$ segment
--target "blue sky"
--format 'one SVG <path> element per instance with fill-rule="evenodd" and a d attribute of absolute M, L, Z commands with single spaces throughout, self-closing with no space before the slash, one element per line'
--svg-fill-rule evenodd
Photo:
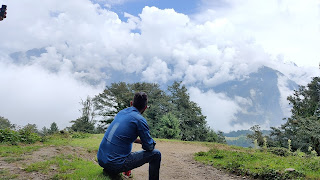
<path fill-rule="evenodd" d="M 130 14 L 136 16 L 141 13 L 142 9 L 146 6 L 153 6 L 157 7 L 161 9 L 174 9 L 176 12 L 185 14 L 190 15 L 195 13 L 200 10 L 199 9 L 201 2 L 202 1 L 196 0 L 129 0 L 119 4 L 115 3 L 116 4 L 111 4 L 111 6 L 110 10 L 116 12 L 119 16 L 120 19 L 125 20 L 127 19 L 123 17 L 124 12 L 125 12 Z M 105 2 L 97 1 L 95 2 L 97 2 L 103 6 Z"/>

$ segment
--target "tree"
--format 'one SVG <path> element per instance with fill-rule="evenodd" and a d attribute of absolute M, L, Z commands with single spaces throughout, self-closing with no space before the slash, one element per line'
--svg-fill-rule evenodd
<path fill-rule="evenodd" d="M 170 93 L 170 98 L 173 105 L 173 111 L 176 117 L 178 117 L 180 124 L 179 126 L 181 130 L 181 134 L 182 140 L 193 141 L 205 141 L 207 137 L 208 131 L 206 119 L 206 116 L 202 115 L 201 109 L 195 102 L 191 101 L 185 85 L 182 85 L 182 81 L 178 82 L 174 82 L 168 89 Z"/>
<path fill-rule="evenodd" d="M 247 134 L 247 139 L 250 139 L 253 144 L 255 140 L 257 140 L 258 146 L 263 147 L 266 139 L 267 145 L 267 147 L 276 147 L 278 142 L 277 142 L 268 135 L 264 135 L 263 131 L 262 132 L 259 125 L 255 125 L 251 127 L 250 130 L 252 133 Z M 264 129 L 264 132 L 268 132 L 269 131 L 265 131 Z"/>
<path fill-rule="evenodd" d="M 50 126 L 50 129 L 48 131 L 49 134 L 53 134 L 58 132 L 59 130 L 57 125 L 54 121 Z"/>
<path fill-rule="evenodd" d="M 37 128 L 36 124 L 29 124 L 28 122 L 28 124 L 23 127 L 24 128 L 19 129 L 19 131 L 24 130 L 25 131 L 29 131 L 31 133 L 39 133 L 38 129 Z"/>
<path fill-rule="evenodd" d="M 1 116 L 0 117 L 0 129 L 4 129 L 9 128 L 9 129 L 14 127 L 10 122 L 9 120 Z"/>
<path fill-rule="evenodd" d="M 310 83 L 306 86 L 300 86 L 298 90 L 295 90 L 293 95 L 292 95 L 287 98 L 292 106 L 291 110 L 292 114 L 290 118 L 285 119 L 286 123 L 279 128 L 272 128 L 273 130 L 271 136 L 276 138 L 280 141 L 279 145 L 286 147 L 288 144 L 288 140 L 290 139 L 292 143 L 291 144 L 293 150 L 301 149 L 303 152 L 308 152 L 309 145 L 316 150 L 319 155 L 320 153 L 320 109 L 320 77 L 314 77 Z"/>
<path fill-rule="evenodd" d="M 226 144 L 227 143 L 225 137 L 226 136 L 224 136 L 222 131 L 218 131 L 217 136 L 218 137 L 216 142 Z"/>
<path fill-rule="evenodd" d="M 125 108 L 130 107 L 130 102 L 133 96 L 133 94 L 130 90 L 128 86 L 125 82 L 121 82 L 119 83 L 112 83 L 111 86 L 106 86 L 106 89 L 101 93 L 93 98 L 93 100 L 94 106 L 97 112 L 97 115 L 101 116 L 104 119 L 99 122 L 106 128 L 106 126 L 112 122 L 116 114 L 121 110 Z"/>
<path fill-rule="evenodd" d="M 49 134 L 49 129 L 44 126 L 41 130 L 40 133 L 42 136 L 45 136 Z"/>
<path fill-rule="evenodd" d="M 154 83 L 138 83 L 128 84 L 124 82 L 120 82 L 118 83 L 113 83 L 109 86 L 100 94 L 93 99 L 95 107 L 99 116 L 103 117 L 103 121 L 100 121 L 101 125 L 105 128 L 112 122 L 116 114 L 123 109 L 130 107 L 130 103 L 133 99 L 134 93 L 142 91 L 148 94 L 148 109 L 143 115 L 148 120 L 148 124 L 151 130 L 152 135 L 157 135 L 156 128 L 159 124 L 159 119 L 171 109 L 169 98 L 160 88 L 158 84 Z"/>
<path fill-rule="evenodd" d="M 158 131 L 160 124 L 161 118 L 168 113 L 170 113 L 173 107 L 169 97 L 162 89 L 161 91 L 159 84 L 153 83 L 135 83 L 129 85 L 133 92 L 138 92 L 142 91 L 147 93 L 148 97 L 148 108 L 143 115 L 147 120 L 150 128 L 150 132 L 153 137 L 158 137 L 159 134 Z"/>
<path fill-rule="evenodd" d="M 160 123 L 158 133 L 158 137 L 168 139 L 180 139 L 180 133 L 179 124 L 179 120 L 171 113 L 169 113 L 160 118 Z"/>
<path fill-rule="evenodd" d="M 93 133 L 95 128 L 95 123 L 94 116 L 95 116 L 92 99 L 88 96 L 86 100 L 85 101 L 81 100 L 81 103 L 83 107 L 81 110 L 82 116 L 75 120 L 71 121 L 72 124 L 71 129 L 74 131 L 80 132 Z"/>
<path fill-rule="evenodd" d="M 249 140 L 250 138 L 253 144 L 256 139 L 257 141 L 259 146 L 262 147 L 264 142 L 263 137 L 264 139 L 264 137 L 262 133 L 259 125 L 255 125 L 250 128 L 250 130 L 254 133 L 250 134 L 247 134 L 247 137 Z"/>

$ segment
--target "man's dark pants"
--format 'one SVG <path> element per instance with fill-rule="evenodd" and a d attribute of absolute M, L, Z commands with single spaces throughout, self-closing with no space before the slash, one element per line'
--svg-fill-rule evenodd
<path fill-rule="evenodd" d="M 126 158 L 124 163 L 120 165 L 104 164 L 100 164 L 100 161 L 99 163 L 106 171 L 113 174 L 117 174 L 119 173 L 128 171 L 141 166 L 146 163 L 149 163 L 149 180 L 158 180 L 159 178 L 159 174 L 161 159 L 161 154 L 159 150 L 154 149 L 153 151 L 139 151 L 130 153 L 130 155 Z"/>

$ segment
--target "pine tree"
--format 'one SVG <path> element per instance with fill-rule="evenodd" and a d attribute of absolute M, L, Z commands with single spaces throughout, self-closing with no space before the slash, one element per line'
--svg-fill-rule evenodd
<path fill-rule="evenodd" d="M 50 129 L 47 130 L 49 134 L 53 134 L 58 132 L 59 130 L 57 124 L 54 122 L 50 125 Z"/>
<path fill-rule="evenodd" d="M 175 116 L 178 117 L 180 123 L 181 137 L 182 140 L 193 141 L 205 141 L 207 137 L 208 129 L 207 127 L 206 116 L 202 115 L 201 109 L 195 102 L 191 101 L 185 85 L 182 85 L 182 82 L 174 82 L 170 87 L 169 85 L 168 89 L 171 93 L 171 94 L 170 98 L 173 104 L 173 108 Z"/>

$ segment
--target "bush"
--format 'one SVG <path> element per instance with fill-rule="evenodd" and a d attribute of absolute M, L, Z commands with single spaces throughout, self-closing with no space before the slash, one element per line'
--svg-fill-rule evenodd
<path fill-rule="evenodd" d="M 279 147 L 270 147 L 268 150 L 268 152 L 270 152 L 276 155 L 286 157 L 290 155 L 291 155 L 291 153 L 288 149 Z"/>
<path fill-rule="evenodd" d="M 8 142 L 12 144 L 16 144 L 21 141 L 20 140 L 19 133 L 15 131 L 8 128 L 4 129 L 0 129 L 0 140 L 1 144 L 3 142 Z"/>
<path fill-rule="evenodd" d="M 14 145 L 16 145 L 20 142 L 25 143 L 30 143 L 28 144 L 34 143 L 41 140 L 40 136 L 36 133 L 32 131 L 34 130 L 28 126 L 25 127 L 17 131 L 12 130 L 8 128 L 4 129 L 0 129 L 0 142 L 8 142 Z"/>
<path fill-rule="evenodd" d="M 302 157 L 306 157 L 306 154 L 299 149 L 298 149 L 292 154 L 295 156 Z"/>
<path fill-rule="evenodd" d="M 196 152 L 195 156 L 205 156 L 209 153 L 201 151 L 197 153 Z"/>
<path fill-rule="evenodd" d="M 31 129 L 27 128 L 23 128 L 18 131 L 20 136 L 20 141 L 24 143 L 30 143 L 28 144 L 35 143 L 36 141 L 40 141 L 41 139 L 39 135 L 31 131 Z"/>

